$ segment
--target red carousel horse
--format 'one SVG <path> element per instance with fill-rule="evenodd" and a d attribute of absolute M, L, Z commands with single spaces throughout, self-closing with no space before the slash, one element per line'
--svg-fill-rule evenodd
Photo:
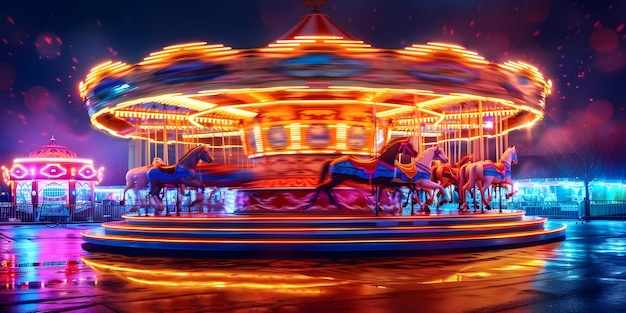
<path fill-rule="evenodd" d="M 459 185 L 459 209 L 466 210 L 468 206 L 465 195 L 467 191 L 472 191 L 477 185 L 480 191 L 480 197 L 487 210 L 491 210 L 489 203 L 491 200 L 491 196 L 486 196 L 485 191 L 492 186 L 501 186 L 505 185 L 511 188 L 511 192 L 507 193 L 507 198 L 514 193 L 514 183 L 512 179 L 511 170 L 512 164 L 518 164 L 516 147 L 514 146 L 505 150 L 498 162 L 494 162 L 490 160 L 480 161 L 467 164 L 461 167 Z"/>

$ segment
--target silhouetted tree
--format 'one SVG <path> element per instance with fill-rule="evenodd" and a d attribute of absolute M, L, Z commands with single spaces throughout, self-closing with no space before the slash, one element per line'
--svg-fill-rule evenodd
<path fill-rule="evenodd" d="M 554 127 L 547 131 L 539 147 L 547 157 L 551 157 L 560 171 L 568 176 L 582 181 L 584 185 L 584 215 L 589 217 L 589 204 L 590 198 L 589 183 L 599 178 L 610 178 L 612 173 L 621 172 L 619 155 L 623 149 L 624 144 L 620 139 L 617 131 L 608 127 L 581 125 L 560 127 Z"/>

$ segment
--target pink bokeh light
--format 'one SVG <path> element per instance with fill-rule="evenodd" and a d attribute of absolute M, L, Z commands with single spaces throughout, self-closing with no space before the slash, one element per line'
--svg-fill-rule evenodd
<path fill-rule="evenodd" d="M 40 57 L 46 59 L 53 59 L 61 56 L 62 51 L 63 47 L 63 42 L 60 37 L 50 32 L 45 32 L 38 35 L 35 41 L 35 46 Z"/>
<path fill-rule="evenodd" d="M 32 111 L 35 112 L 44 110 L 48 105 L 50 101 L 50 95 L 49 90 L 42 86 L 34 86 L 27 91 L 24 96 L 24 102 L 27 108 Z"/>
<path fill-rule="evenodd" d="M 598 52 L 605 53 L 611 52 L 617 48 L 619 39 L 615 31 L 611 29 L 602 27 L 604 28 L 599 28 L 592 33 L 589 40 L 591 45 L 592 49 Z"/>
<path fill-rule="evenodd" d="M 16 79 L 16 71 L 14 67 L 10 64 L 5 62 L 0 62 L 0 90 L 3 90 L 10 89 L 13 85 Z"/>

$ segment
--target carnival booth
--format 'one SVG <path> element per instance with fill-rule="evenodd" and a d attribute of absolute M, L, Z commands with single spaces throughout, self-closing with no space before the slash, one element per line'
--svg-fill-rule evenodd
<path fill-rule="evenodd" d="M 30 152 L 29 157 L 15 159 L 11 168 L 2 167 L 4 182 L 11 188 L 11 201 L 20 210 L 33 214 L 34 219 L 38 220 L 41 216 L 53 215 L 57 216 L 78 213 L 93 207 L 94 191 L 95 187 L 102 180 L 104 168 L 95 169 L 92 159 L 79 158 L 76 153 L 64 146 L 58 144 L 53 136 L 48 143 Z"/>

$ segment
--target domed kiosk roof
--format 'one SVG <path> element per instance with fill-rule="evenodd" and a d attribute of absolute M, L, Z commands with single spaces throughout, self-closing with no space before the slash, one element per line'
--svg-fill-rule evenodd
<path fill-rule="evenodd" d="M 29 154 L 29 158 L 77 158 L 77 154 L 66 147 L 58 144 L 53 135 L 48 143 L 36 149 L 32 150 Z"/>

